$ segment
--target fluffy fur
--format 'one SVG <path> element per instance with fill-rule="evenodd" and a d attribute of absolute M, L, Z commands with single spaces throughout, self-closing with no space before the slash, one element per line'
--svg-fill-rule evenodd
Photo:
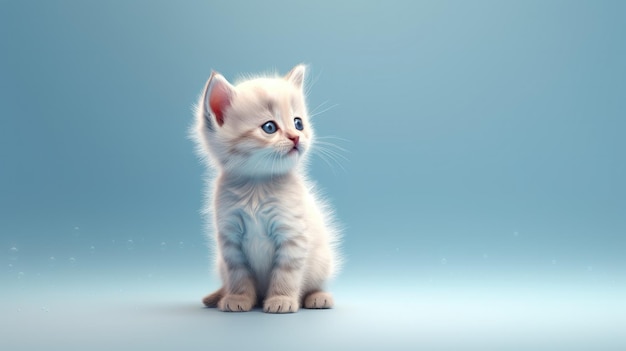
<path fill-rule="evenodd" d="M 333 224 L 329 207 L 319 199 L 305 174 L 307 156 L 314 143 L 314 133 L 307 109 L 303 87 L 306 67 L 300 64 L 285 76 L 266 76 L 246 80 L 234 86 L 218 73 L 212 73 L 199 100 L 193 133 L 200 155 L 215 174 L 212 178 L 205 211 L 212 219 L 210 229 L 215 238 L 217 267 L 222 281 L 220 288 L 203 299 L 204 305 L 226 311 L 248 311 L 258 304 L 265 312 L 274 313 L 296 312 L 302 306 L 306 308 L 332 308 L 333 297 L 323 287 L 337 270 L 339 261 L 336 249 L 339 233 Z"/>

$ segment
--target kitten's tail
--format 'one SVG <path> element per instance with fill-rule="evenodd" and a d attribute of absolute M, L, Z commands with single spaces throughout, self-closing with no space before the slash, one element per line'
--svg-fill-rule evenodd
<path fill-rule="evenodd" d="M 224 287 L 221 287 L 221 288 L 203 298 L 202 303 L 207 307 L 217 307 L 218 302 L 221 300 L 224 295 Z"/>

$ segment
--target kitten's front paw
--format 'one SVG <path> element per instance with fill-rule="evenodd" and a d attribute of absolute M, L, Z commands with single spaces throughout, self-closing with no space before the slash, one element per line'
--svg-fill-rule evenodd
<path fill-rule="evenodd" d="M 263 310 L 267 313 L 290 313 L 297 312 L 299 308 L 298 299 L 287 296 L 273 296 L 265 299 Z"/>
<path fill-rule="evenodd" d="M 218 303 L 218 307 L 221 311 L 228 312 L 246 312 L 251 310 L 254 304 L 252 298 L 248 296 L 244 295 L 225 295 Z"/>
<path fill-rule="evenodd" d="M 312 293 L 305 297 L 304 303 L 304 307 L 308 309 L 327 309 L 332 307 L 334 303 L 332 295 L 330 293 L 322 291 L 318 291 Z"/>

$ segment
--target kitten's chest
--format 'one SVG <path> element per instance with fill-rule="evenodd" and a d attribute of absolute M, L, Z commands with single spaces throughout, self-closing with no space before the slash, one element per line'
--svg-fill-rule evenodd
<path fill-rule="evenodd" d="M 293 213 L 301 212 L 302 195 L 303 190 L 299 183 L 294 181 L 272 182 L 257 184 L 241 184 L 240 186 L 231 188 L 228 193 L 229 201 L 227 201 L 228 205 L 242 211 L 259 222 L 265 222 L 270 221 L 274 218 L 284 217 L 288 217 Z"/>
<path fill-rule="evenodd" d="M 261 251 L 274 243 L 274 247 L 293 232 L 302 233 L 304 226 L 306 196 L 304 187 L 296 180 L 291 182 L 284 181 L 265 184 L 258 184 L 247 182 L 234 184 L 222 183 L 218 191 L 216 202 L 216 219 L 220 227 L 225 230 L 225 235 L 232 235 L 241 236 L 251 247 L 251 251 Z"/>
<path fill-rule="evenodd" d="M 303 227 L 300 223 L 303 216 L 302 198 L 298 196 L 296 192 L 297 188 L 282 186 L 255 186 L 248 185 L 231 190 L 228 194 L 228 201 L 222 205 L 227 206 L 235 213 L 241 222 L 241 247 L 250 266 L 253 270 L 258 282 L 262 283 L 269 279 L 277 247 L 289 236 L 298 235 Z"/>
<path fill-rule="evenodd" d="M 244 224 L 245 229 L 241 240 L 241 246 L 244 254 L 250 267 L 254 272 L 257 282 L 263 283 L 269 280 L 269 275 L 273 265 L 273 260 L 276 249 L 276 244 L 267 231 L 267 224 L 255 217 L 245 215 Z"/>
<path fill-rule="evenodd" d="M 243 215 L 244 229 L 242 237 L 242 249 L 250 267 L 253 271 L 255 276 L 259 291 L 265 291 L 271 275 L 271 271 L 274 264 L 274 259 L 280 240 L 275 234 L 274 228 L 282 226 L 289 217 L 289 212 L 293 210 L 285 207 L 285 203 L 281 201 L 280 194 L 263 192 L 251 192 L 240 199 L 239 204 L 240 211 Z"/>

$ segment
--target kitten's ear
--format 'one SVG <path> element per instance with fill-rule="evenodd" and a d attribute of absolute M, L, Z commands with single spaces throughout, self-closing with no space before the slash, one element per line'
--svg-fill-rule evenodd
<path fill-rule="evenodd" d="M 203 96 L 204 106 L 203 106 L 206 112 L 212 112 L 216 119 L 217 125 L 222 126 L 224 122 L 224 115 L 226 108 L 230 106 L 234 94 L 235 88 L 220 74 L 216 72 L 212 72 L 211 76 L 207 82 Z"/>
<path fill-rule="evenodd" d="M 306 65 L 302 64 L 300 64 L 296 66 L 285 76 L 285 79 L 289 81 L 295 85 L 297 87 L 301 89 L 303 86 L 306 70 Z"/>

